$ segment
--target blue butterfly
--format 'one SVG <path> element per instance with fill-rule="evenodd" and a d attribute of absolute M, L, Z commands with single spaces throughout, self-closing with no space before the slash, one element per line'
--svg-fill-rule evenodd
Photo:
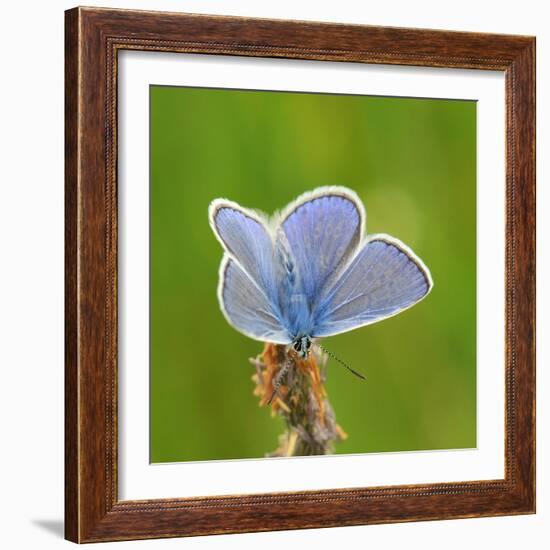
<path fill-rule="evenodd" d="M 210 224 L 224 251 L 219 273 L 218 297 L 221 309 L 229 324 L 245 335 L 256 340 L 291 346 L 301 358 L 307 357 L 313 339 L 340 334 L 390 317 L 414 305 L 428 294 L 433 286 L 431 275 L 424 263 L 402 242 L 385 234 L 365 236 L 366 215 L 363 204 L 353 191 L 344 187 L 320 187 L 299 197 L 271 219 L 262 214 L 225 199 L 214 199 L 209 208 Z"/>

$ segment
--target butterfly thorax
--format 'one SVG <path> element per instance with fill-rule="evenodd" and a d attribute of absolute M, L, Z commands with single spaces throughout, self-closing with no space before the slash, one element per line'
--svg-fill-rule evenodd
<path fill-rule="evenodd" d="M 300 336 L 295 338 L 291 344 L 292 348 L 300 357 L 305 359 L 308 355 L 311 344 L 311 338 L 306 335 L 304 336 Z"/>

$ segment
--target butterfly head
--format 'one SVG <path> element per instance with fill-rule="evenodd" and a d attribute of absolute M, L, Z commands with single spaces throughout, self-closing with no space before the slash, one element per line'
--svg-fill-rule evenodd
<path fill-rule="evenodd" d="M 308 355 L 311 347 L 312 342 L 310 337 L 306 335 L 307 336 L 299 336 L 294 339 L 291 344 L 293 350 L 304 360 Z"/>

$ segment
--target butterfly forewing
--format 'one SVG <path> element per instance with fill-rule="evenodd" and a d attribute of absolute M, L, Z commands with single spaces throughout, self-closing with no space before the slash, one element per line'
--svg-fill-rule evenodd
<path fill-rule="evenodd" d="M 265 226 L 253 213 L 242 208 L 235 203 L 223 200 L 216 200 L 210 208 L 210 220 L 213 230 L 227 252 L 263 291 L 269 299 L 274 299 L 277 294 L 273 256 L 272 240 Z"/>
<path fill-rule="evenodd" d="M 430 291 L 432 284 L 429 272 L 422 262 L 402 243 L 396 239 L 385 235 L 371 237 L 334 284 L 319 297 L 314 310 L 314 327 L 312 336 L 317 337 L 329 336 L 349 331 L 394 315 L 418 302 Z"/>
<path fill-rule="evenodd" d="M 322 188 L 302 196 L 289 206 L 281 221 L 281 226 L 285 233 L 293 255 L 302 290 L 308 302 L 312 304 L 323 288 L 336 276 L 356 250 L 361 238 L 364 225 L 364 211 L 361 203 L 354 193 L 344 188 L 335 187 L 331 188 Z"/>

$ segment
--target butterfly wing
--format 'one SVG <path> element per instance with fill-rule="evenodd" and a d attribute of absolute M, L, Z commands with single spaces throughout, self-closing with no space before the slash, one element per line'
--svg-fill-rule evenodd
<path fill-rule="evenodd" d="M 279 223 L 285 233 L 294 259 L 302 290 L 309 303 L 313 303 L 319 295 L 322 289 L 330 284 L 337 276 L 347 261 L 355 252 L 363 234 L 365 222 L 365 212 L 361 202 L 354 192 L 344 187 L 324 187 L 305 194 L 289 205 L 281 215 Z"/>
<path fill-rule="evenodd" d="M 320 298 L 314 309 L 314 328 L 312 336 L 317 337 L 329 336 L 349 331 L 378 321 L 394 315 L 410 307 L 426 296 L 434 285 L 429 271 L 423 263 L 408 247 L 398 240 L 386 235 L 374 235 L 369 238 L 338 279 Z"/>
<path fill-rule="evenodd" d="M 287 344 L 291 342 L 291 337 L 283 326 L 278 314 L 274 310 L 270 301 L 265 294 L 250 277 L 230 256 L 225 254 L 221 264 L 218 291 L 218 297 L 221 309 L 229 324 L 239 331 L 252 339 L 280 344 Z"/>
<path fill-rule="evenodd" d="M 210 204 L 209 212 L 210 224 L 216 236 L 225 250 L 263 291 L 271 299 L 275 297 L 276 290 L 272 239 L 263 221 L 255 212 L 245 209 L 236 203 L 223 199 L 217 199 Z"/>
<path fill-rule="evenodd" d="M 221 309 L 230 324 L 244 334 L 254 339 L 286 344 L 292 341 L 284 327 L 278 301 L 278 287 L 276 279 L 272 239 L 263 221 L 255 212 L 242 208 L 238 204 L 219 198 L 210 205 L 209 214 L 211 227 L 226 252 L 220 268 L 218 295 Z"/>

